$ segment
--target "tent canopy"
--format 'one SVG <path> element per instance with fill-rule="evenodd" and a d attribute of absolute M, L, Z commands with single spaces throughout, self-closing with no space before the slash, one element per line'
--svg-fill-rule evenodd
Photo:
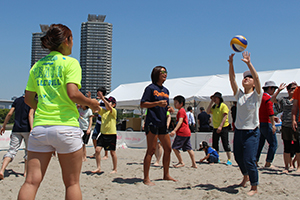
<path fill-rule="evenodd" d="M 164 85 L 169 90 L 170 94 L 170 102 L 173 103 L 173 98 L 177 95 L 181 95 L 185 97 L 187 102 L 194 102 L 194 100 L 198 102 L 206 102 L 210 101 L 210 97 L 213 93 L 217 91 L 221 92 L 223 97 L 224 101 L 235 101 L 231 87 L 228 74 L 224 74 L 218 75 L 203 76 L 180 78 L 171 79 L 167 79 Z M 138 109 L 140 104 L 140 100 L 144 91 L 145 87 L 149 85 L 152 81 L 148 81 L 144 82 L 140 82 L 127 84 L 121 84 L 108 95 L 116 97 L 117 103 L 117 108 L 122 109 Z M 282 70 L 266 71 L 258 72 L 259 77 L 261 82 L 262 87 L 267 80 L 273 80 L 278 86 L 283 82 L 287 84 L 293 81 L 300 83 L 300 69 L 289 69 L 287 70 Z M 243 73 L 236 73 L 236 80 L 239 87 L 242 88 Z M 284 89 L 283 93 L 287 93 Z"/>

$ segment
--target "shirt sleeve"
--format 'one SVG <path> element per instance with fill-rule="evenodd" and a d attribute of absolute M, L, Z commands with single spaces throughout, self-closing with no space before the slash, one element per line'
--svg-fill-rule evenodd
<path fill-rule="evenodd" d="M 222 104 L 224 104 L 222 107 L 222 114 L 228 114 L 229 110 L 226 104 L 222 102 Z"/>
<path fill-rule="evenodd" d="M 146 87 L 143 94 L 141 101 L 142 102 L 150 102 L 151 100 L 151 95 L 152 93 L 150 87 Z"/>
<path fill-rule="evenodd" d="M 11 107 L 16 107 L 16 101 L 15 99 Z"/>
<path fill-rule="evenodd" d="M 274 115 L 273 104 L 270 100 L 271 99 L 267 100 L 266 104 L 267 112 L 269 116 L 273 116 Z"/>
<path fill-rule="evenodd" d="M 294 99 L 299 101 L 299 87 L 297 87 L 294 92 L 293 97 Z"/>
<path fill-rule="evenodd" d="M 117 119 L 117 112 L 115 108 L 112 108 L 112 110 L 111 114 L 112 114 L 114 119 Z"/>
<path fill-rule="evenodd" d="M 92 111 L 89 107 L 88 114 L 89 117 L 93 115 Z"/>
<path fill-rule="evenodd" d="M 182 109 L 180 109 L 178 113 L 178 120 L 180 118 L 184 118 L 186 114 L 184 110 Z"/>
<path fill-rule="evenodd" d="M 27 91 L 36 92 L 35 82 L 33 77 L 32 76 L 32 72 L 33 74 L 32 70 L 30 70 L 30 74 L 27 82 L 26 89 Z"/>

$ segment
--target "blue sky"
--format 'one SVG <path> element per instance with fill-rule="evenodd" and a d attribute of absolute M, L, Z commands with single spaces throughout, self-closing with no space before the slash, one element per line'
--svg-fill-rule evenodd
<path fill-rule="evenodd" d="M 22 95 L 27 83 L 31 59 L 31 40 L 33 32 L 40 32 L 39 24 L 63 23 L 71 28 L 74 38 L 74 44 L 72 57 L 79 59 L 80 51 L 80 31 L 81 23 L 87 21 L 88 14 L 97 14 L 106 15 L 106 22 L 113 23 L 112 74 L 112 90 L 121 84 L 137 82 L 150 80 L 150 74 L 153 67 L 157 65 L 164 65 L 168 71 L 168 78 L 176 78 L 229 73 L 227 61 L 229 54 L 233 52 L 228 44 L 234 35 L 244 35 L 248 41 L 247 51 L 251 52 L 253 66 L 259 71 L 299 68 L 299 58 L 300 29 L 299 25 L 300 17 L 300 1 L 291 0 L 287 1 L 275 0 L 271 1 L 253 0 L 249 1 L 237 0 L 228 1 L 220 0 L 154 0 L 150 1 L 142 0 L 95 0 L 81 1 L 77 0 L 71 1 L 60 0 L 44 1 L 36 0 L 28 1 L 16 0 L 14 1 L 0 1 L 0 20 L 1 24 L 0 39 L 0 64 L 1 76 L 0 99 L 9 99 L 13 96 L 18 96 Z M 242 72 L 247 69 L 245 64 L 240 61 L 241 54 L 237 52 L 234 63 L 236 72 Z"/>

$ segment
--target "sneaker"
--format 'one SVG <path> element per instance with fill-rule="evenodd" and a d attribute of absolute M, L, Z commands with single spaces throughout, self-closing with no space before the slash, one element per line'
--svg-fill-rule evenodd
<path fill-rule="evenodd" d="M 218 159 L 218 163 L 220 163 L 220 159 Z"/>
<path fill-rule="evenodd" d="M 232 165 L 232 162 L 229 160 L 228 159 L 226 165 Z"/>

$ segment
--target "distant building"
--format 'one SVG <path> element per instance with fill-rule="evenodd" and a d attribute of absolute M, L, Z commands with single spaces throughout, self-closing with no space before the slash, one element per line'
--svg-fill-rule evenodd
<path fill-rule="evenodd" d="M 32 40 L 31 57 L 31 67 L 39 60 L 49 54 L 49 51 L 42 48 L 41 46 L 41 42 L 40 38 L 44 36 L 46 32 L 49 28 L 49 26 L 47 25 L 40 25 L 41 31 L 43 32 L 32 33 Z"/>
<path fill-rule="evenodd" d="M 12 104 L 14 101 L 15 100 L 6 100 L 0 99 L 0 109 L 10 109 Z"/>
<path fill-rule="evenodd" d="M 94 15 L 88 14 L 88 21 L 81 24 L 81 39 L 80 60 L 80 64 L 82 68 L 82 86 L 81 91 L 84 95 L 87 91 L 91 91 L 93 97 L 97 96 L 96 95 L 96 91 L 99 86 L 105 86 L 109 93 L 111 89 L 111 79 L 112 57 L 112 24 L 104 22 L 106 15 Z"/>

